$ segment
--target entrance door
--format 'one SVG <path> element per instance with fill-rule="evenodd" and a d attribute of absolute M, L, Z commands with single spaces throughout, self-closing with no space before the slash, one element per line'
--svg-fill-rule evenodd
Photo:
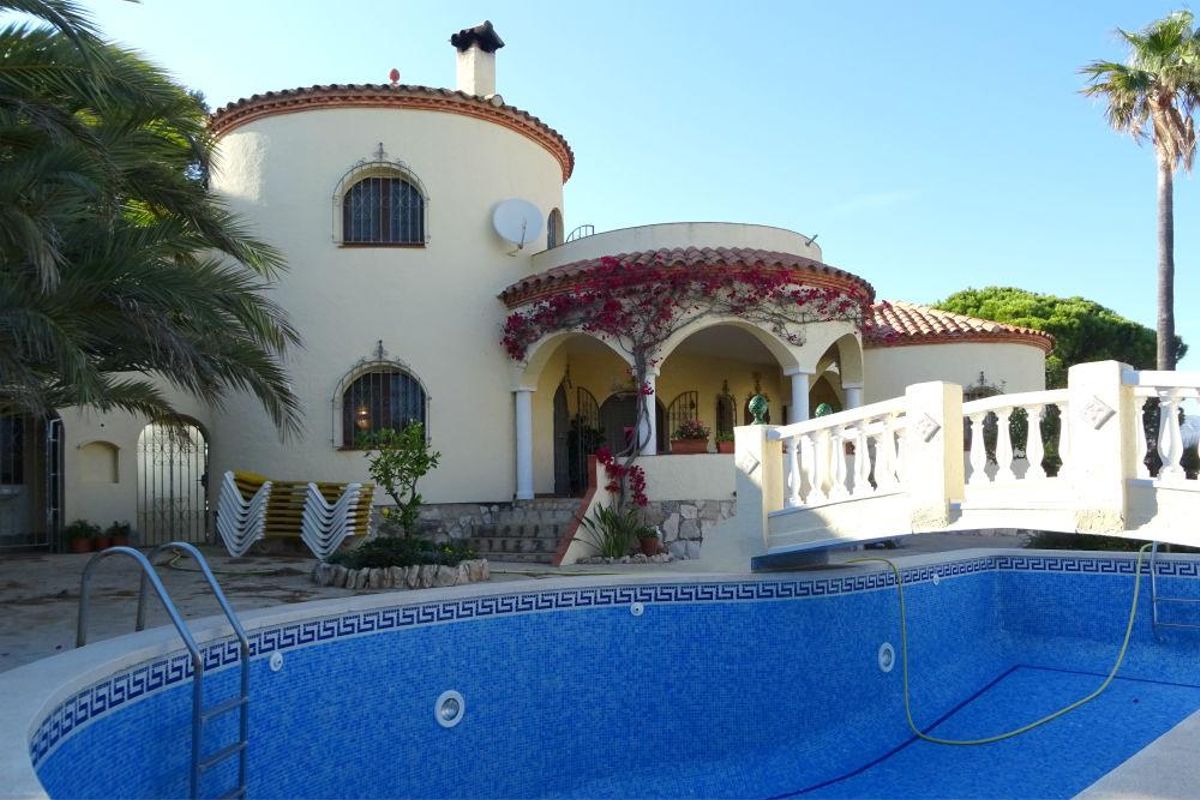
<path fill-rule="evenodd" d="M 143 545 L 153 545 L 176 540 L 202 542 L 207 538 L 208 526 L 207 474 L 208 445 L 204 432 L 196 425 L 169 426 L 151 423 L 145 427 L 139 437 L 138 450 L 139 458 L 138 527 Z"/>
<path fill-rule="evenodd" d="M 59 522 L 58 511 L 61 506 L 61 421 L 56 417 L 41 419 L 26 415 L 0 415 L 0 548 L 48 546 Z"/>
<path fill-rule="evenodd" d="M 570 418 L 566 391 L 564 386 L 560 384 L 553 399 L 554 485 L 554 493 L 559 496 L 567 496 L 571 495 L 569 442 L 570 434 Z"/>
<path fill-rule="evenodd" d="M 636 436 L 634 429 L 638 395 L 632 392 L 624 392 L 608 397 L 600 408 L 600 418 L 606 444 L 614 454 L 621 453 L 627 449 Z M 664 406 L 656 399 L 656 434 L 657 452 L 665 453 L 669 432 L 665 430 L 664 419 Z"/>

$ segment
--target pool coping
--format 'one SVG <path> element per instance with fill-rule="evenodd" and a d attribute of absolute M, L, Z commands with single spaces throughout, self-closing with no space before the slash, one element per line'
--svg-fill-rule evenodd
<path fill-rule="evenodd" d="M 109 639 L 0 673 L 0 725 L 0 798 L 49 798 L 35 771 L 29 747 L 43 722 L 74 694 L 126 669 L 182 653 L 182 644 L 173 627 L 162 627 Z M 837 564 L 809 570 L 767 573 L 663 572 L 575 575 L 498 584 L 482 583 L 450 588 L 379 593 L 268 607 L 247 612 L 240 619 L 249 634 L 290 624 L 364 611 L 493 597 L 520 596 L 588 588 L 635 587 L 735 583 L 774 584 L 782 582 L 810 583 L 887 573 L 883 578 L 890 580 L 890 572 L 884 564 Z M 966 550 L 892 557 L 890 552 L 880 553 L 905 570 L 1006 556 L 1094 559 L 1131 562 L 1133 553 L 995 548 L 974 548 Z M 202 645 L 230 637 L 233 632 L 223 617 L 213 616 L 188 622 L 195 640 Z M 863 589 L 884 587 L 883 582 Z M 1176 556 L 1169 560 L 1195 560 Z"/>

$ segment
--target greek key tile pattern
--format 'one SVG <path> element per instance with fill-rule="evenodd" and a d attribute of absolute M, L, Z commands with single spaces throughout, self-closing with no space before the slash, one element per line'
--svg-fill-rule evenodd
<path fill-rule="evenodd" d="M 371 609 L 255 631 L 251 637 L 251 657 L 347 638 L 418 626 L 541 612 L 622 606 L 637 602 L 658 604 L 775 601 L 834 596 L 894 587 L 894 573 L 885 568 L 867 573 L 823 578 L 809 578 L 588 587 L 514 593 Z M 40 725 L 29 746 L 35 768 L 72 732 L 121 706 L 191 679 L 194 670 L 186 655 L 177 655 L 138 666 L 84 689 L 56 708 Z M 911 568 L 901 571 L 905 585 L 996 570 L 1098 574 L 1133 574 L 1133 558 L 1026 555 L 990 556 Z M 239 656 L 235 640 L 212 642 L 202 648 L 206 672 L 235 664 Z M 1200 561 L 1162 561 L 1158 565 L 1160 576 L 1193 577 L 1200 575 Z"/>

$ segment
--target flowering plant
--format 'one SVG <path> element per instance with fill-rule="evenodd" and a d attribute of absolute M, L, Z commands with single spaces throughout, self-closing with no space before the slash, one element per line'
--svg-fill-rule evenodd
<path fill-rule="evenodd" d="M 699 419 L 690 419 L 682 422 L 672 435 L 672 439 L 685 440 L 707 440 L 710 433 L 710 429 L 703 425 Z"/>
<path fill-rule="evenodd" d="M 623 488 L 628 489 L 630 498 L 634 504 L 640 508 L 648 506 L 648 498 L 645 493 L 646 481 L 644 470 L 639 466 L 632 464 L 623 464 L 619 462 L 607 446 L 602 446 L 595 453 L 598 463 L 604 467 L 606 480 L 605 490 L 614 494 L 621 493 Z"/>

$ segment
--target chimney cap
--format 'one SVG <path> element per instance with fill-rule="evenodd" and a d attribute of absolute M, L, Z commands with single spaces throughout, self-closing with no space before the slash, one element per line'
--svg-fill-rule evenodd
<path fill-rule="evenodd" d="M 483 52 L 492 53 L 505 45 L 496 32 L 490 20 L 485 21 L 473 27 L 464 29 L 450 37 L 450 42 L 459 52 L 464 52 L 474 45 L 478 45 Z"/>

